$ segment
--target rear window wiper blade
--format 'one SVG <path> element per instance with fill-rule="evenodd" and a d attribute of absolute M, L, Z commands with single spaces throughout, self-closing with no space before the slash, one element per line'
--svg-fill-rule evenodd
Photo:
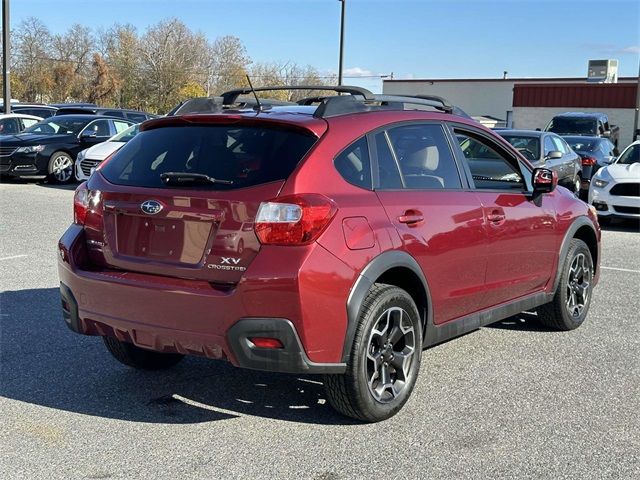
<path fill-rule="evenodd" d="M 209 176 L 205 174 L 185 172 L 166 172 L 159 175 L 162 181 L 167 184 L 205 183 L 218 184 L 232 185 L 234 182 L 230 180 L 218 179 Z"/>

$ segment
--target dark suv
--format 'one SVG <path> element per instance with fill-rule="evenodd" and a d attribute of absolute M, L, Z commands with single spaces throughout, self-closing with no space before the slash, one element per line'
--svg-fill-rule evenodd
<path fill-rule="evenodd" d="M 561 186 L 551 170 L 533 167 L 508 142 L 471 120 L 455 115 L 453 107 L 441 99 L 374 95 L 357 87 L 334 87 L 346 95 L 326 97 L 316 105 L 229 110 L 221 106 L 218 113 L 167 117 L 142 123 L 139 134 L 106 161 L 75 191 L 73 224 L 60 239 L 58 249 L 63 315 L 68 326 L 78 333 L 103 336 L 107 348 L 122 364 L 150 370 L 172 366 L 186 354 L 226 360 L 239 367 L 278 372 L 323 374 L 329 402 L 341 413 L 368 422 L 393 416 L 407 400 L 415 384 L 423 349 L 526 310 L 537 309 L 540 322 L 561 331 L 577 328 L 584 322 L 599 273 L 600 231 L 594 210 Z M 473 159 L 460 144 L 478 143 L 496 155 Z"/>

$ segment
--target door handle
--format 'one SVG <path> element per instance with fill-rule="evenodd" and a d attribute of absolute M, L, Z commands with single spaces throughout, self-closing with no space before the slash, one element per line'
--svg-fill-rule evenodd
<path fill-rule="evenodd" d="M 419 225 L 425 220 L 421 212 L 417 210 L 408 210 L 402 215 L 397 218 L 398 222 L 406 224 L 410 227 L 414 227 Z"/>

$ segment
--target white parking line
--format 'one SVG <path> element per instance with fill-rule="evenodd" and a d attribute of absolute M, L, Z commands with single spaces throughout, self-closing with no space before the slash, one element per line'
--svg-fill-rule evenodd
<path fill-rule="evenodd" d="M 602 266 L 601 268 L 603 269 L 610 270 L 626 272 L 636 273 L 640 273 L 640 270 L 627 269 L 623 268 L 610 267 Z"/>
<path fill-rule="evenodd" d="M 0 261 L 8 260 L 13 259 L 26 257 L 29 255 L 25 254 L 20 254 L 22 255 L 17 255 L 6 257 L 0 258 Z"/>

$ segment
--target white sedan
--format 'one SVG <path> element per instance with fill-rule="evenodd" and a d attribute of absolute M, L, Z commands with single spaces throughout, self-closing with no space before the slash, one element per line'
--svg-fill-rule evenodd
<path fill-rule="evenodd" d="M 19 113 L 11 113 L 9 114 L 0 114 L 0 135 L 8 135 L 17 134 L 23 131 L 24 129 L 36 124 L 44 118 L 36 116 Z"/>
<path fill-rule="evenodd" d="M 88 180 L 91 174 L 99 164 L 133 138 L 138 132 L 139 125 L 132 125 L 132 126 L 115 135 L 106 141 L 93 146 L 78 153 L 75 163 L 75 176 L 78 181 L 83 181 Z"/>
<path fill-rule="evenodd" d="M 599 169 L 591 181 L 589 193 L 589 203 L 593 205 L 602 219 L 615 217 L 628 218 L 640 218 L 640 141 L 636 141 L 627 147 L 611 165 Z"/>

